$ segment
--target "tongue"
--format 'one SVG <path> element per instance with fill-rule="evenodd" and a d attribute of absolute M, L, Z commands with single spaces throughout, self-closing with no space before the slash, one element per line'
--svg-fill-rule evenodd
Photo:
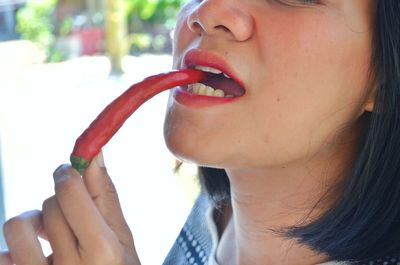
<path fill-rule="evenodd" d="M 237 83 L 233 80 L 229 78 L 227 78 L 222 74 L 212 74 L 208 75 L 211 77 L 207 78 L 207 80 L 201 82 L 208 86 L 210 86 L 216 89 L 220 89 L 224 91 L 226 96 L 227 95 L 238 96 L 242 96 L 245 92 L 244 88 L 242 87 Z"/>

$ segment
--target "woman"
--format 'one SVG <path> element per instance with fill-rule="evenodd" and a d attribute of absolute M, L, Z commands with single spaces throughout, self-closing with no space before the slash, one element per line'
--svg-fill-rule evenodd
<path fill-rule="evenodd" d="M 175 89 L 171 94 L 166 117 L 164 134 L 168 147 L 178 158 L 201 165 L 203 191 L 165 264 L 330 264 L 335 262 L 377 264 L 399 263 L 400 243 L 400 214 L 397 206 L 400 201 L 399 162 L 399 136 L 400 42 L 400 4 L 398 0 L 244 0 L 193 0 L 186 4 L 179 15 L 174 40 L 174 68 L 196 68 L 216 74 L 202 85 L 197 84 Z M 83 179 L 66 164 L 55 171 L 56 195 L 44 202 L 43 212 L 29 212 L 10 220 L 4 227 L 10 252 L 2 255 L 3 264 L 76 264 L 139 264 L 132 237 L 122 216 L 116 193 L 107 174 L 101 153 L 87 170 Z M 48 238 L 53 248 L 53 255 L 46 259 L 40 251 L 36 236 L 37 231 Z"/>

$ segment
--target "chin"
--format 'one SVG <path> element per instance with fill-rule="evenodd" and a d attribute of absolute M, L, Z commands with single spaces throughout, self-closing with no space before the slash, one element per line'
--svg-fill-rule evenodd
<path fill-rule="evenodd" d="M 172 154 L 177 158 L 185 162 L 194 163 L 198 164 L 199 160 L 203 160 L 199 157 L 201 150 L 193 136 L 181 129 L 177 128 L 171 128 L 169 124 L 164 124 L 164 139 L 167 147 Z"/>
<path fill-rule="evenodd" d="M 228 130 L 224 130 L 228 127 L 225 120 L 220 117 L 225 117 L 224 113 L 220 114 L 213 109 L 208 111 L 204 111 L 198 112 L 183 108 L 174 104 L 170 104 L 167 109 L 164 124 L 164 139 L 167 147 L 174 156 L 183 161 L 203 166 L 215 167 L 222 168 L 234 162 L 237 152 L 236 148 L 232 146 L 233 139 L 229 137 Z"/>
<path fill-rule="evenodd" d="M 178 159 L 184 162 L 201 166 L 216 168 L 229 168 L 231 164 L 234 164 L 234 160 L 229 158 L 226 154 L 212 148 L 212 144 L 202 143 L 197 142 L 194 138 L 184 134 L 174 133 L 164 134 L 165 143 L 170 152 Z"/>
<path fill-rule="evenodd" d="M 195 164 L 202 166 L 216 167 L 220 167 L 219 163 L 215 163 L 218 159 L 211 154 L 217 154 L 211 149 L 211 144 L 201 143 L 197 141 L 193 135 L 184 130 L 176 129 L 171 130 L 165 127 L 169 127 L 165 124 L 164 129 L 164 137 L 166 145 L 170 152 L 178 159 L 185 162 Z"/>
<path fill-rule="evenodd" d="M 210 130 L 210 124 L 203 124 L 201 120 L 191 118 L 187 113 L 182 111 L 174 106 L 170 106 L 167 110 L 164 123 L 164 138 L 166 145 L 172 154 L 183 161 L 194 163 L 203 163 L 208 153 L 212 152 L 212 144 L 211 144 L 208 130 Z"/>

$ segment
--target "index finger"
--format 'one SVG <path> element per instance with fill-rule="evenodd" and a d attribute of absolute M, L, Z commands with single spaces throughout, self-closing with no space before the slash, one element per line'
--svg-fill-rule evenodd
<path fill-rule="evenodd" d="M 56 197 L 62 212 L 76 237 L 81 247 L 86 248 L 94 247 L 98 244 L 102 244 L 104 240 L 111 242 L 111 240 L 115 240 L 115 237 L 98 210 L 95 205 L 85 186 L 81 177 L 78 172 L 69 165 L 63 165 L 54 172 L 55 188 Z"/>

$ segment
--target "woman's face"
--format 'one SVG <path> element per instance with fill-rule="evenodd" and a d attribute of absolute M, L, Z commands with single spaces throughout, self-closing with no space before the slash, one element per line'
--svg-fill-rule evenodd
<path fill-rule="evenodd" d="M 183 95 L 176 90 L 171 94 L 168 106 L 164 132 L 167 145 L 176 156 L 184 160 L 207 166 L 227 168 L 262 168 L 287 165 L 307 161 L 313 156 L 331 151 L 334 143 L 346 139 L 357 131 L 357 121 L 365 110 L 371 108 L 373 101 L 369 96 L 368 74 L 371 57 L 372 0 L 321 0 L 317 1 L 295 0 L 192 0 L 184 6 L 179 15 L 174 35 L 174 68 L 192 67 L 196 65 L 211 66 L 224 71 L 241 82 L 245 90 L 245 95 L 221 100 L 204 96 Z"/>

